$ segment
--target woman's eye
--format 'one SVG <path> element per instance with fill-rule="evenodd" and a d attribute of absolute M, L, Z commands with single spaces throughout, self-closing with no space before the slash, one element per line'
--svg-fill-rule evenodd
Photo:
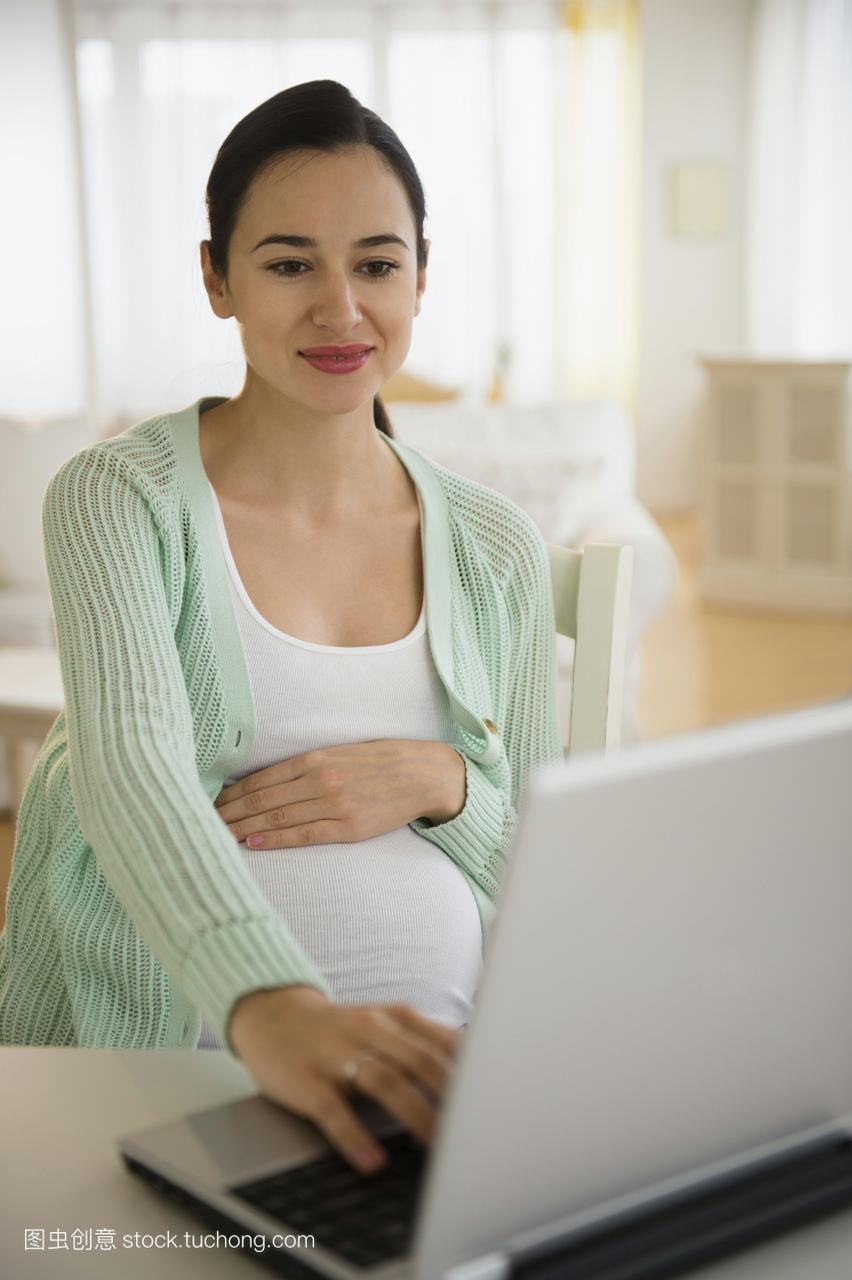
<path fill-rule="evenodd" d="M 283 269 L 293 266 L 301 266 L 306 265 L 295 260 L 287 260 L 270 264 L 268 268 L 272 273 L 280 275 L 290 275 L 303 274 L 300 272 L 291 271 Z"/>
<path fill-rule="evenodd" d="M 385 269 L 380 272 L 368 272 L 367 274 L 374 276 L 376 278 L 384 278 L 393 274 L 399 269 L 398 264 L 388 261 L 378 260 L 374 260 L 364 265 L 371 266 L 377 266 Z"/>
<path fill-rule="evenodd" d="M 368 268 L 381 268 L 381 270 L 369 270 L 362 273 L 373 279 L 384 279 L 389 278 L 399 270 L 399 263 L 383 260 L 372 260 L 362 265 Z M 309 266 L 301 260 L 288 259 L 269 264 L 267 269 L 274 274 L 283 277 L 297 278 L 305 273 L 300 270 L 290 270 L 291 267 L 298 268 Z"/>

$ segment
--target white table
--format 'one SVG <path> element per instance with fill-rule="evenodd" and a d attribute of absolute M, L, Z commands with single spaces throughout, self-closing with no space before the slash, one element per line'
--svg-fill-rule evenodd
<path fill-rule="evenodd" d="M 22 1280 L 114 1277 L 242 1277 L 258 1279 L 258 1264 L 235 1249 L 125 1248 L 122 1244 L 123 1235 L 188 1231 L 197 1235 L 211 1228 L 128 1173 L 113 1143 L 121 1134 L 196 1110 L 258 1092 L 248 1072 L 224 1051 L 140 1050 L 121 1051 L 7 1046 L 0 1048 L 0 1107 L 2 1111 L 2 1176 L 0 1196 L 0 1275 Z M 115 1229 L 116 1250 L 71 1249 L 72 1232 L 91 1228 L 93 1242 L 98 1228 Z M 69 1249 L 24 1250 L 24 1227 L 43 1228 L 46 1247 L 52 1231 L 66 1231 Z"/>
<path fill-rule="evenodd" d="M 247 1071 L 225 1051 L 124 1050 L 0 1047 L 0 1094 L 2 1115 L 2 1175 L 0 1179 L 0 1274 L 17 1280 L 125 1278 L 220 1277 L 255 1279 L 269 1272 L 255 1259 L 232 1248 L 125 1248 L 123 1235 L 173 1232 L 177 1238 L 211 1231 L 210 1227 L 127 1172 L 113 1144 L 124 1133 L 257 1092 Z M 691 1275 L 702 1280 L 844 1280 L 852 1274 L 852 1210 Z M 24 1250 L 24 1227 L 44 1228 L 46 1245 L 53 1230 L 74 1231 L 114 1229 L 117 1250 Z"/>

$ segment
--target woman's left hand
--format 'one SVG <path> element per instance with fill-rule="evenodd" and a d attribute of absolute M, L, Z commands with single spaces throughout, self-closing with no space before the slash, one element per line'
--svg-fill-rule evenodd
<path fill-rule="evenodd" d="M 404 826 L 419 817 L 438 824 L 458 815 L 465 803 L 465 762 L 447 743 L 429 740 L 387 739 L 325 747 L 286 759 L 248 776 L 221 791 L 213 804 L 235 838 L 258 848 L 281 848 L 363 840 Z"/>

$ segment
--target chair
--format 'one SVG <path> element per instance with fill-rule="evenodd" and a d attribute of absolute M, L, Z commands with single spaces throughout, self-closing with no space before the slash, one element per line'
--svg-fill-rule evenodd
<path fill-rule="evenodd" d="M 610 749 L 618 745 L 620 738 L 633 555 L 633 547 L 602 544 L 587 544 L 581 552 L 547 543 L 557 632 L 573 639 L 575 644 L 571 697 L 570 734 L 565 753 L 573 755 L 588 750 Z"/>

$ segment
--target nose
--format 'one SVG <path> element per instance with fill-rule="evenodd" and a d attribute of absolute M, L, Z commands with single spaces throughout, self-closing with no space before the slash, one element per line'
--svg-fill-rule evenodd
<path fill-rule="evenodd" d="M 360 307 L 352 281 L 345 271 L 329 273 L 322 282 L 314 299 L 312 310 L 312 318 L 317 327 L 344 334 L 350 333 L 355 326 L 362 318 Z"/>

